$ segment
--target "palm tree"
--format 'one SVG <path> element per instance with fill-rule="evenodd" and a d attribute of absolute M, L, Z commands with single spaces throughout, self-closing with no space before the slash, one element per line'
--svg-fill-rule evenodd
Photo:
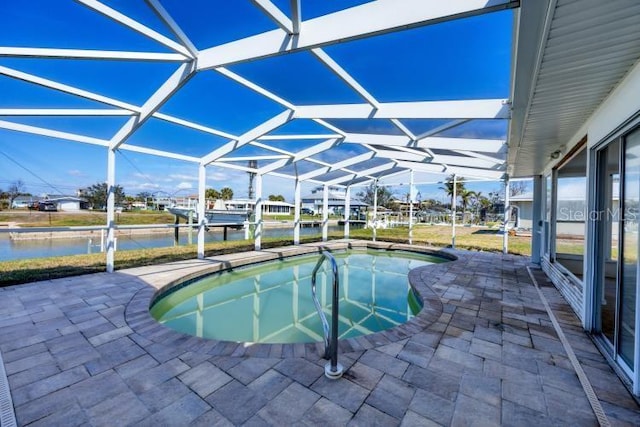
<path fill-rule="evenodd" d="M 445 191 L 450 198 L 450 207 L 453 208 L 453 204 L 454 200 L 453 201 L 454 187 L 454 175 L 450 175 L 444 182 L 444 187 L 439 187 L 440 189 Z M 455 184 L 456 189 L 455 193 L 459 196 L 465 189 L 464 182 L 464 177 L 457 177 L 456 180 L 456 186 Z"/>
<path fill-rule="evenodd" d="M 473 198 L 476 197 L 476 193 L 474 191 L 468 190 L 464 187 L 459 194 L 459 196 L 461 199 L 463 211 L 463 223 L 466 216 L 466 213 L 467 207 Z"/>
<path fill-rule="evenodd" d="M 224 200 L 230 200 L 233 198 L 233 194 L 234 194 L 232 189 L 228 187 L 225 187 L 220 190 L 220 198 L 222 198 Z"/>

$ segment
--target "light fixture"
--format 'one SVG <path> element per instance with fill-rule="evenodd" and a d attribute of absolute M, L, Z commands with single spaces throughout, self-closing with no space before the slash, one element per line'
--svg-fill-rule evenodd
<path fill-rule="evenodd" d="M 562 152 L 560 151 L 562 150 L 556 150 L 550 154 L 550 158 L 554 160 L 559 158 Z"/>

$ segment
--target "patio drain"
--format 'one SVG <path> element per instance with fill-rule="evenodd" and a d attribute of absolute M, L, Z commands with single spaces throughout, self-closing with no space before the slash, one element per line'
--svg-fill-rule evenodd
<path fill-rule="evenodd" d="M 0 427 L 16 427 L 17 425 L 10 391 L 7 377 L 1 352 L 0 353 Z"/>

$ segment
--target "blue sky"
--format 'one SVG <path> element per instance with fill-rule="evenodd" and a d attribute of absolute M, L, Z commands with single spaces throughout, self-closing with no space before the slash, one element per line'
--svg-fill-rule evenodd
<path fill-rule="evenodd" d="M 324 50 L 381 102 L 499 98 L 509 98 L 512 11 L 505 11 L 329 46 Z M 0 6 L 0 46 L 37 47 L 169 52 L 164 46 L 120 25 L 74 1 L 39 0 L 27 2 L 3 2 Z M 106 180 L 106 148 L 0 129 L 0 189 L 5 189 L 13 180 L 22 179 L 31 193 L 72 193 L 78 188 Z M 33 74 L 140 106 L 177 67 L 178 63 L 14 58 L 0 58 L 0 65 Z M 193 78 L 159 111 L 233 134 L 241 134 L 282 111 L 283 107 L 213 71 L 206 71 Z M 295 104 L 360 103 L 361 98 L 308 52 L 302 52 L 233 65 L 229 69 Z M 276 28 L 274 23 L 249 1 L 163 0 L 163 4 L 199 50 Z M 194 194 L 197 186 L 197 165 L 124 151 L 117 154 L 117 181 L 128 194 L 160 191 L 171 194 Z M 199 157 L 228 141 L 224 138 L 194 131 L 151 118 L 127 143 Z M 0 108 L 109 108 L 102 104 L 0 75 Z M 110 138 L 126 120 L 122 117 L 0 117 L 5 120 L 106 139 Z M 106 4 L 126 14 L 166 36 L 173 37 L 142 1 L 104 0 Z M 248 177 L 241 171 L 209 166 L 206 186 L 216 188 L 231 186 L 238 197 L 246 196 Z M 477 121 L 449 131 L 442 136 L 506 138 L 507 125 L 504 120 Z M 335 120 L 331 122 L 347 131 L 398 134 L 398 130 L 385 120 Z M 338 1 L 302 0 L 303 20 L 366 2 Z M 282 178 L 265 177 L 265 193 L 284 194 L 290 201 L 293 196 L 293 182 Z M 308 133 L 328 131 L 311 121 L 296 120 L 273 133 Z M 315 158 L 332 163 L 362 153 L 360 146 L 346 144 L 334 152 L 319 155 Z M 438 120 L 405 120 L 405 125 L 418 134 L 441 124 Z M 318 141 L 281 141 L 273 145 L 295 152 Z M 418 187 L 423 199 L 442 197 L 436 185 Z M 487 193 L 500 187 L 497 183 L 472 184 L 468 187 Z M 247 146 L 236 154 L 246 156 L 268 154 L 263 149 Z M 289 0 L 276 0 L 284 13 L 289 13 Z M 318 167 L 308 162 L 299 164 L 301 172 Z M 437 176 L 424 176 L 423 180 L 432 182 L 443 179 Z M 393 189 L 398 194 L 406 193 L 402 186 Z M 305 184 L 305 193 L 315 185 Z"/>

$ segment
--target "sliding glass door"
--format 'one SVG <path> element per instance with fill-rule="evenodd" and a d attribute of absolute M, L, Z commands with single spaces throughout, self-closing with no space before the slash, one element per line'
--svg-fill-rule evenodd
<path fill-rule="evenodd" d="M 596 212 L 589 212 L 589 220 L 597 221 L 596 238 L 597 251 L 595 275 L 596 283 L 596 328 L 602 335 L 611 357 L 632 376 L 635 358 L 636 322 L 636 302 L 638 287 L 638 253 L 640 245 L 638 229 L 640 198 L 640 128 L 610 143 L 605 147 L 597 151 L 596 189 L 597 199 Z"/>

